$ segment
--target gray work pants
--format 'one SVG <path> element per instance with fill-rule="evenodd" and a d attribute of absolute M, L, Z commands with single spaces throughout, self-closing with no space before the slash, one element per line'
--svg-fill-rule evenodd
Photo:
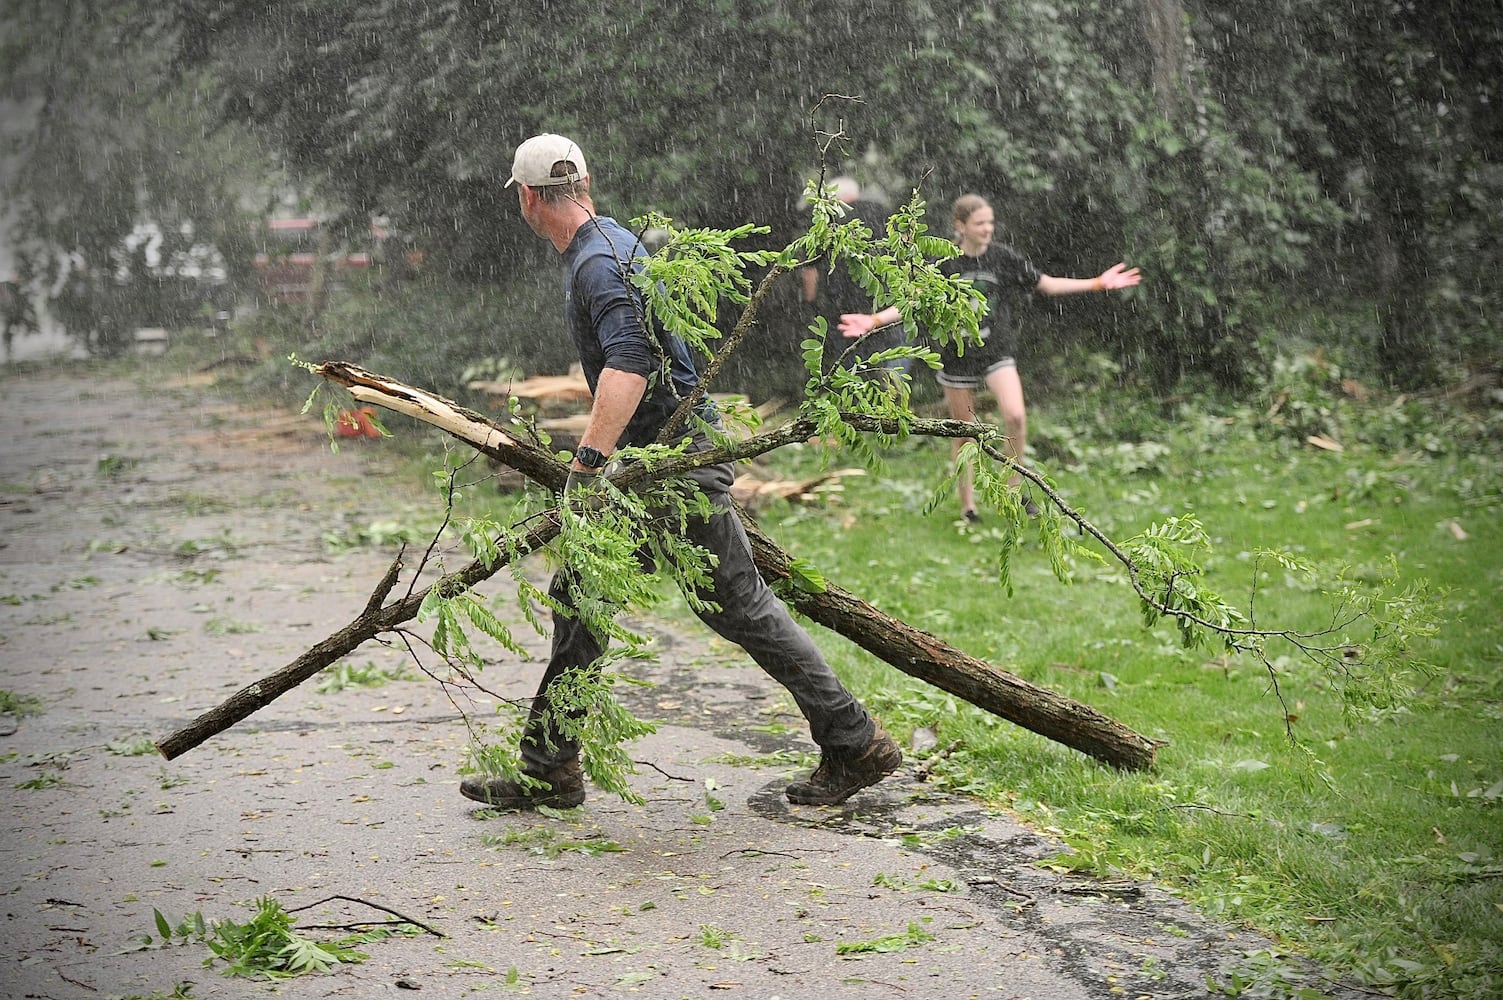
<path fill-rule="evenodd" d="M 812 738 L 822 749 L 839 752 L 865 749 L 876 727 L 866 710 L 838 679 L 806 631 L 798 625 L 758 573 L 746 533 L 728 498 L 735 471 L 729 463 L 697 470 L 692 475 L 716 510 L 708 520 L 690 519 L 687 537 L 719 558 L 712 572 L 713 589 L 702 596 L 719 606 L 720 610 L 699 612 L 699 617 L 719 635 L 743 648 L 762 669 L 789 691 L 809 724 Z M 555 614 L 551 656 L 529 714 L 520 750 L 526 771 L 543 773 L 579 756 L 578 743 L 565 739 L 545 718 L 550 684 L 569 669 L 589 669 L 605 648 L 576 617 Z M 568 605 L 567 566 L 555 573 L 549 596 Z"/>

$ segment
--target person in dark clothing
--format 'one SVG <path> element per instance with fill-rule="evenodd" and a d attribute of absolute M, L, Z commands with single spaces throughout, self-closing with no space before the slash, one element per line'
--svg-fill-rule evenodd
<path fill-rule="evenodd" d="M 516 185 L 522 218 L 563 256 L 565 319 L 593 396 L 589 420 L 573 456 L 566 495 L 599 475 L 617 448 L 654 442 L 682 396 L 692 391 L 698 378 L 685 343 L 656 329 L 641 293 L 628 280 L 645 253 L 634 234 L 613 220 L 595 213 L 584 155 L 574 141 L 547 133 L 531 138 L 517 149 L 508 186 Z M 898 769 L 902 759 L 898 746 L 837 678 L 813 642 L 759 576 L 743 526 L 729 501 L 734 467 L 727 462 L 699 469 L 687 477 L 707 496 L 715 513 L 706 519 L 690 518 L 685 537 L 716 556 L 711 585 L 699 596 L 713 607 L 696 613 L 720 635 L 742 647 L 771 676 L 787 688 L 807 720 L 822 760 L 811 776 L 787 786 L 789 801 L 805 804 L 836 804 Z M 501 810 L 578 806 L 586 798 L 578 744 L 560 732 L 549 709 L 552 686 L 568 672 L 595 670 L 605 644 L 574 616 L 556 613 L 549 661 L 531 708 L 520 746 L 524 780 L 472 777 L 461 782 L 462 795 Z M 549 596 L 572 608 L 567 565 L 554 575 Z M 693 449 L 707 450 L 711 443 L 700 433 Z M 700 414 L 713 422 L 713 409 Z"/>
<path fill-rule="evenodd" d="M 839 332 L 839 318 L 845 314 L 869 311 L 873 304 L 871 298 L 852 277 L 842 262 L 832 269 L 826 260 L 803 268 L 803 301 L 828 320 L 824 356 L 827 369 L 838 362 L 848 367 L 877 353 L 903 344 L 902 327 L 880 330 L 853 347 L 852 341 Z M 862 197 L 858 181 L 848 176 L 839 176 L 829 184 L 836 199 L 850 207 L 840 225 L 859 218 L 879 238 L 885 233 L 888 212 L 880 203 Z M 911 359 L 889 361 L 886 367 L 906 372 Z"/>
<path fill-rule="evenodd" d="M 953 419 L 975 421 L 975 392 L 989 388 L 998 402 L 1006 437 L 1004 452 L 1016 463 L 1022 464 L 1026 447 L 1026 415 L 1022 388 L 1016 365 L 1017 335 L 1011 316 L 1012 305 L 1033 290 L 1053 296 L 1124 289 L 1139 284 L 1140 270 L 1119 263 L 1093 278 L 1057 277 L 1042 273 L 1008 245 L 991 243 L 996 224 L 992 206 L 978 194 L 966 194 L 955 200 L 951 214 L 961 254 L 940 263 L 942 273 L 966 279 L 983 295 L 988 306 L 979 329 L 981 344 L 956 345 L 955 341 L 935 345 L 943 365 L 936 375 Z M 901 319 L 899 309 L 891 306 L 876 313 L 858 312 L 841 316 L 841 332 L 848 337 L 858 337 Z M 970 475 L 964 472 L 957 483 L 962 514 L 966 521 L 979 522 Z M 1030 516 L 1038 513 L 1032 499 L 1024 502 Z M 965 440 L 954 439 L 951 451 L 958 452 Z M 1013 486 L 1022 480 L 1014 473 Z"/>

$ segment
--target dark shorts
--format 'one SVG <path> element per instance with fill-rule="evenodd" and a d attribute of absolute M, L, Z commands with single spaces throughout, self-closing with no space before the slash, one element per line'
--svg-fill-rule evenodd
<path fill-rule="evenodd" d="M 1011 332 L 988 335 L 981 344 L 967 343 L 963 355 L 959 354 L 954 343 L 935 346 L 943 367 L 936 373 L 936 380 L 940 385 L 953 388 L 972 389 L 984 388 L 986 377 L 997 370 L 1015 366 L 1016 338 Z"/>

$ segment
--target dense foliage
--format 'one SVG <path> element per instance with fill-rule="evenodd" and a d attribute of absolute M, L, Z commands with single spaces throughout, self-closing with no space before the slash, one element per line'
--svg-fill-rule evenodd
<path fill-rule="evenodd" d="M 168 58 L 175 39 L 172 21 L 159 6 L 129 0 L 103 5 L 17 0 L 0 9 L 0 133 L 11 170 L 0 174 L 0 190 L 11 230 L 0 244 L 11 244 L 16 256 L 14 279 L 47 297 L 49 310 L 91 354 L 112 355 L 126 349 L 137 326 L 193 326 L 234 302 L 218 288 L 249 282 L 254 229 L 240 204 L 255 188 L 261 165 L 246 155 L 240 134 L 213 113 L 208 97 L 215 83 L 197 71 L 175 71 Z"/>
<path fill-rule="evenodd" d="M 389 217 L 424 249 L 430 279 L 504 289 L 546 267 L 548 255 L 522 227 L 503 183 L 516 142 L 545 128 L 575 134 L 590 152 L 601 207 L 623 219 L 657 208 L 691 226 L 768 225 L 770 246 L 786 243 L 806 222 L 801 190 L 808 177 L 850 170 L 896 205 L 921 187 L 940 235 L 950 199 L 970 189 L 996 202 L 1004 233 L 1052 274 L 1088 274 L 1127 256 L 1151 277 L 1126 309 L 1075 301 L 1031 320 L 1053 343 L 1103 349 L 1168 389 L 1193 374 L 1235 386 L 1297 337 L 1330 337 L 1284 320 L 1294 301 L 1357 317 L 1337 344 L 1349 366 L 1408 387 L 1440 381 L 1445 367 L 1493 347 L 1500 296 L 1489 265 L 1498 258 L 1503 12 L 1450 2 L 1280 0 L 1254 8 L 1211 0 L 1053 5 L 996 0 L 956 8 L 915 0 L 599 5 L 327 0 L 188 0 L 172 5 L 19 2 L 7 5 L 5 80 L 37 113 L 21 144 L 18 211 L 28 277 L 56 292 L 67 326 L 94 348 L 107 349 L 148 309 L 123 305 L 155 271 L 130 262 L 122 240 L 143 217 L 217 243 L 235 279 L 248 275 L 249 241 L 224 222 L 226 207 L 267 191 L 283 166 L 296 186 L 315 187 L 353 232 L 374 212 Z M 789 293 L 768 303 L 769 329 L 809 320 Z M 224 144 L 243 127 L 258 137 L 259 160 Z M 475 356 L 512 352 L 475 343 Z"/>

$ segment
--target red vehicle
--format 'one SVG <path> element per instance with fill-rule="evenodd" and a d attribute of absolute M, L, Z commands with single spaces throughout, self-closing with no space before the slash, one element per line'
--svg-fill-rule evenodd
<path fill-rule="evenodd" d="M 307 301 L 312 291 L 316 266 L 320 255 L 321 221 L 313 218 L 283 218 L 268 220 L 263 252 L 257 254 L 254 261 L 259 276 L 263 300 L 272 303 L 295 303 Z M 326 280 L 337 284 L 341 271 L 353 268 L 363 269 L 369 266 L 369 253 L 339 254 L 331 255 Z"/>
<path fill-rule="evenodd" d="M 388 279 L 421 267 L 423 256 L 420 250 L 401 249 L 405 242 L 376 221 L 369 226 L 369 239 L 364 248 L 323 245 L 324 226 L 321 220 L 310 217 L 270 219 L 266 225 L 264 251 L 255 256 L 255 266 L 259 275 L 263 301 L 275 303 L 305 302 L 310 298 L 315 283 L 320 257 L 324 257 L 326 270 L 323 276 L 326 290 L 338 289 L 346 275 L 375 267 L 388 269 Z M 387 256 L 399 252 L 399 257 Z"/>

